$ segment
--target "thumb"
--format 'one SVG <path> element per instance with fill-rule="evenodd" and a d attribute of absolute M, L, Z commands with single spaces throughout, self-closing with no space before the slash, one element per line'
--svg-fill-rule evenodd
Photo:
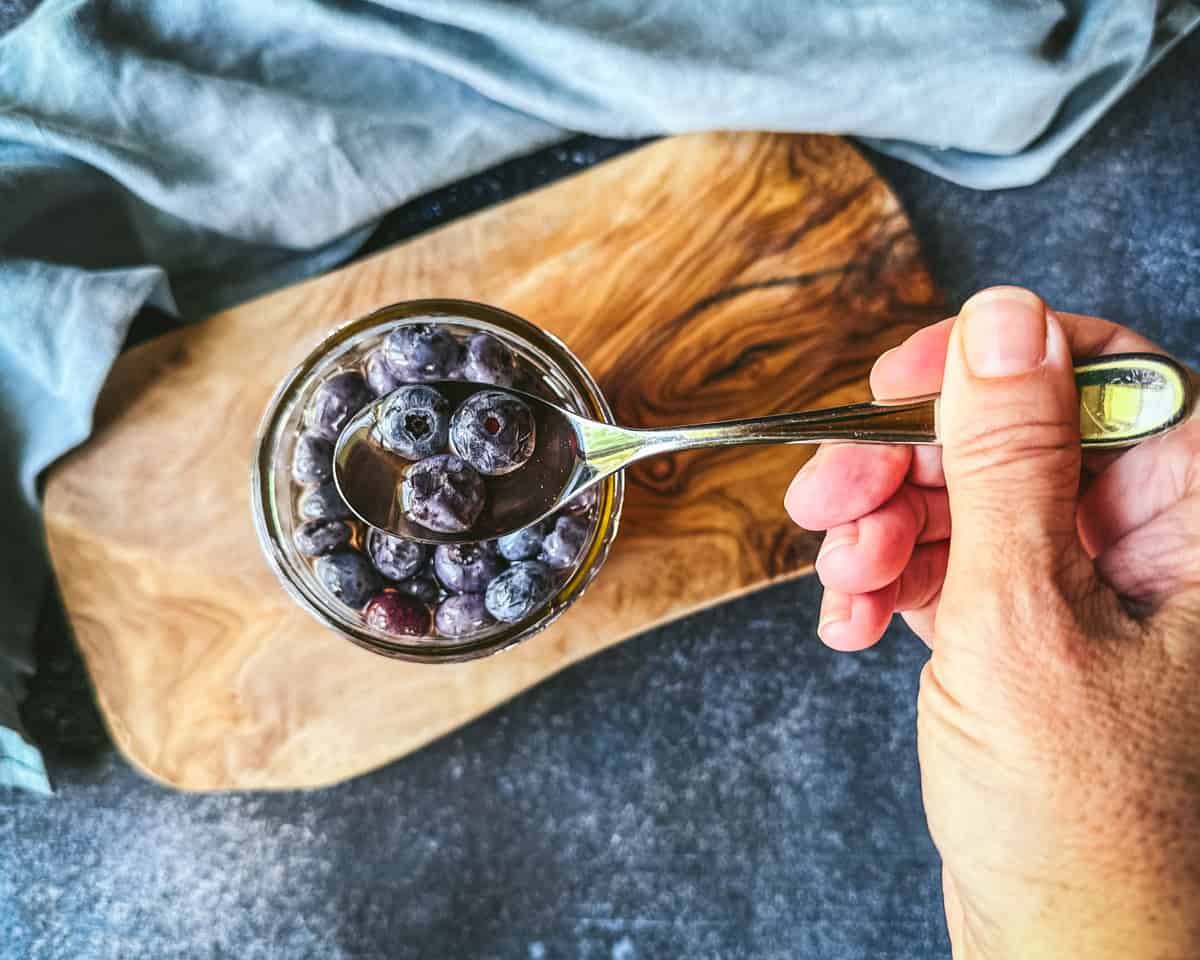
<path fill-rule="evenodd" d="M 1023 586 L 1046 586 L 1070 577 L 1078 585 L 1090 565 L 1077 535 L 1076 516 L 1081 464 L 1078 402 L 1069 343 L 1058 319 L 1034 293 L 1015 287 L 997 287 L 981 292 L 963 304 L 948 347 L 939 414 L 939 431 L 953 526 L 946 588 L 959 584 L 976 597 L 981 590 L 1011 596 Z"/>

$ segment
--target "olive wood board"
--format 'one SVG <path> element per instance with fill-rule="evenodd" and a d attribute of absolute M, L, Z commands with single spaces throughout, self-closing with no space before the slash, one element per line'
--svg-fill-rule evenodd
<path fill-rule="evenodd" d="M 432 296 L 481 300 L 520 314 L 562 338 L 595 374 L 621 423 L 648 426 L 762 415 L 867 398 L 866 375 L 876 355 L 944 313 L 898 200 L 845 140 L 823 136 L 717 133 L 664 139 L 534 192 L 455 222 L 334 272 L 238 306 L 122 354 L 101 393 L 92 439 L 51 469 L 46 488 L 45 515 L 50 551 L 68 614 L 115 743 L 141 771 L 167 784 L 187 790 L 314 788 L 363 773 L 415 750 L 584 657 L 648 628 L 810 569 L 818 540 L 791 525 L 781 505 L 786 483 L 812 450 L 801 446 L 709 450 L 659 457 L 631 468 L 618 538 L 604 568 L 581 601 L 548 631 L 483 661 L 432 666 L 389 660 L 360 649 L 324 629 L 287 598 L 260 551 L 251 518 L 248 478 L 257 425 L 277 384 L 330 329 L 391 302 Z"/>

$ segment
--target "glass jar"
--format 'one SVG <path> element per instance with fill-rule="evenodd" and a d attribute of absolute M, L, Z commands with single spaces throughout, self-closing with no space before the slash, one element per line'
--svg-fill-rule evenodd
<path fill-rule="evenodd" d="M 251 500 L 257 532 L 264 552 L 286 591 L 319 622 L 352 642 L 381 655 L 424 663 L 461 661 L 486 656 L 526 640 L 547 627 L 577 601 L 601 567 L 617 531 L 623 496 L 623 477 L 619 473 L 600 484 L 590 513 L 591 528 L 573 566 L 563 573 L 553 595 L 526 620 L 515 623 L 497 623 L 463 639 L 432 634 L 424 637 L 395 636 L 371 627 L 361 613 L 335 599 L 318 579 L 311 559 L 297 549 L 293 533 L 302 520 L 297 514 L 297 488 L 291 472 L 292 448 L 303 427 L 304 413 L 315 388 L 333 373 L 359 368 L 364 356 L 392 330 L 404 324 L 429 323 L 445 327 L 461 338 L 484 331 L 507 345 L 542 394 L 568 408 L 597 420 L 613 423 L 612 412 L 590 373 L 561 341 L 519 317 L 489 305 L 467 301 L 440 299 L 409 301 L 388 306 L 333 331 L 285 379 L 272 398 L 260 427 L 251 475 Z M 354 534 L 360 548 L 364 530 Z"/>

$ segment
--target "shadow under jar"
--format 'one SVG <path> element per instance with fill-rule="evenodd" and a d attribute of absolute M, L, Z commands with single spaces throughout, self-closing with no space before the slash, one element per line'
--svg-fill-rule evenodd
<path fill-rule="evenodd" d="M 488 542 L 457 552 L 388 541 L 353 517 L 338 495 L 327 472 L 335 429 L 366 403 L 410 383 L 448 379 L 516 378 L 510 384 L 598 420 L 613 422 L 612 412 L 591 375 L 562 342 L 521 318 L 486 304 L 441 299 L 409 301 L 388 306 L 335 330 L 287 376 L 272 399 L 260 427 L 251 479 L 251 501 L 260 544 L 286 591 L 318 621 L 358 645 L 385 656 L 426 663 L 463 661 L 489 655 L 532 637 L 564 613 L 598 573 L 617 530 L 623 494 L 622 475 L 613 476 L 543 526 L 507 543 Z M 531 610 L 513 622 L 490 615 L 504 609 L 505 587 L 532 580 L 539 589 Z M 411 358 L 386 346 L 410 341 L 417 325 L 449 335 L 434 334 L 427 368 L 405 362 Z"/>

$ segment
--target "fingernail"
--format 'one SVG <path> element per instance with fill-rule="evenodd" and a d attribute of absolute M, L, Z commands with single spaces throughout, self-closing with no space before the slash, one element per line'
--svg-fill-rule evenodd
<path fill-rule="evenodd" d="M 1020 375 L 1034 370 L 1043 362 L 1046 352 L 1047 327 L 1044 303 L 1034 293 L 1015 287 L 1000 287 L 983 291 L 968 300 L 960 312 L 965 357 L 968 367 L 975 376 L 983 378 L 1000 378 Z"/>
<path fill-rule="evenodd" d="M 815 563 L 819 565 L 822 559 L 827 557 L 834 552 L 841 549 L 858 543 L 858 531 L 856 523 L 850 523 L 836 528 L 828 533 L 823 540 L 818 552 Z"/>
<path fill-rule="evenodd" d="M 849 620 L 851 616 L 851 599 L 849 595 L 828 590 L 824 590 L 822 599 L 817 634 L 825 640 L 825 631 L 829 628 Z"/>

